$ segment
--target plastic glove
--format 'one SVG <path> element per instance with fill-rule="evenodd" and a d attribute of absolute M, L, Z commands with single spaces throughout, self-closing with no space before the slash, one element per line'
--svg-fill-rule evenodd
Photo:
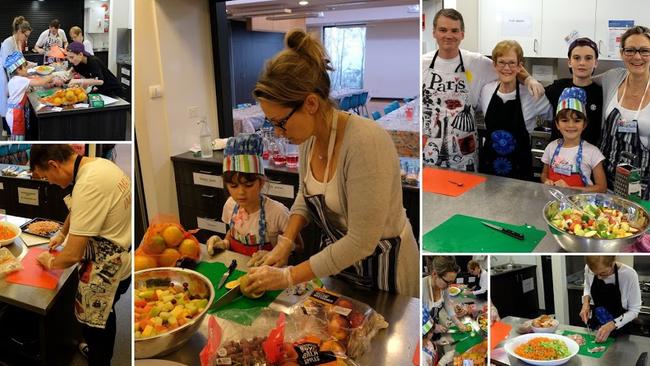
<path fill-rule="evenodd" d="M 62 233 L 59 231 L 51 238 L 49 242 L 48 247 L 49 250 L 53 250 L 59 246 L 62 245 L 65 240 L 66 236 Z"/>
<path fill-rule="evenodd" d="M 440 324 L 435 324 L 434 331 L 434 333 L 442 334 L 447 332 L 448 328 Z"/>
<path fill-rule="evenodd" d="M 438 363 L 438 365 L 443 366 L 451 363 L 452 362 L 455 355 L 455 349 L 453 350 L 447 351 L 440 359 Z"/>
<path fill-rule="evenodd" d="M 295 247 L 295 243 L 291 240 L 283 235 L 279 235 L 277 245 L 269 252 L 264 256 L 264 260 L 262 264 L 270 266 L 281 267 L 285 266 L 288 262 L 288 258 Z"/>
<path fill-rule="evenodd" d="M 536 99 L 544 95 L 545 94 L 545 90 L 542 84 L 531 76 L 529 76 L 525 79 L 524 83 L 531 95 Z"/>
<path fill-rule="evenodd" d="M 264 265 L 265 266 L 251 268 L 248 274 L 250 280 L 250 284 L 247 289 L 250 292 L 255 293 L 261 291 L 278 290 L 282 290 L 287 288 L 293 286 L 293 280 L 291 274 L 291 266 L 282 268 L 280 268 Z"/>
<path fill-rule="evenodd" d="M 54 258 L 54 256 L 49 251 L 45 251 L 38 255 L 37 259 L 40 264 L 45 268 L 51 271 Z"/>
<path fill-rule="evenodd" d="M 215 235 L 209 238 L 207 242 L 207 253 L 211 256 L 215 255 L 216 251 L 219 250 L 225 250 L 229 249 L 229 241 L 226 239 L 221 239 L 219 236 Z"/>
<path fill-rule="evenodd" d="M 266 250 L 259 250 L 252 255 L 250 260 L 247 262 L 247 266 L 250 267 L 254 267 L 261 266 L 264 262 L 266 255 L 270 252 Z"/>
<path fill-rule="evenodd" d="M 610 321 L 599 328 L 596 335 L 595 340 L 598 343 L 606 341 L 612 331 L 616 329 L 616 324 L 612 321 Z"/>

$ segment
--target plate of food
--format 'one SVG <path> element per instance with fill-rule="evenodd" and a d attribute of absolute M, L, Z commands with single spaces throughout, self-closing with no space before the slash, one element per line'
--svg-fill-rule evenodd
<path fill-rule="evenodd" d="M 558 326 L 559 322 L 551 316 L 547 315 L 543 315 L 531 321 L 531 327 L 534 333 L 554 333 Z"/>
<path fill-rule="evenodd" d="M 539 366 L 553 366 L 565 364 L 579 352 L 579 346 L 575 341 L 565 336 L 556 334 L 539 334 L 533 333 L 518 336 L 510 340 L 505 344 L 504 349 L 509 355 L 529 364 Z"/>
<path fill-rule="evenodd" d="M 479 327 L 482 331 L 487 332 L 488 324 L 487 313 L 482 313 L 477 317 L 477 321 L 479 325 Z"/>
<path fill-rule="evenodd" d="M 458 287 L 454 286 L 450 286 L 448 290 L 448 292 L 450 295 L 451 296 L 457 296 L 463 291 Z"/>
<path fill-rule="evenodd" d="M 56 70 L 53 67 L 45 65 L 41 65 L 34 68 L 35 72 L 40 75 L 45 76 L 50 74 Z"/>
<path fill-rule="evenodd" d="M 24 233 L 46 238 L 51 238 L 62 228 L 63 224 L 57 221 L 44 218 L 34 218 L 24 224 L 20 227 Z"/>

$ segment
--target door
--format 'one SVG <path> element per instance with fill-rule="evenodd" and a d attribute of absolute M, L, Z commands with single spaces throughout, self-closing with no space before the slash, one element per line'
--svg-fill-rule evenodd
<path fill-rule="evenodd" d="M 595 36 L 595 26 L 596 0 L 585 0 L 572 2 L 564 0 L 544 0 L 543 6 L 542 21 L 541 52 L 540 56 L 551 58 L 567 58 L 568 46 L 573 39 L 580 37 L 588 37 L 593 40 Z"/>
<path fill-rule="evenodd" d="M 622 32 L 610 31 L 610 27 L 624 27 L 630 24 L 621 21 L 634 21 L 633 25 L 642 25 L 646 26 L 650 25 L 650 17 L 649 4 L 647 0 L 628 0 L 622 1 L 598 0 L 596 8 L 596 41 L 599 47 L 600 53 L 600 59 L 620 60 L 620 54 L 619 52 L 620 44 L 613 39 L 613 35 Z"/>
<path fill-rule="evenodd" d="M 479 4 L 479 49 L 482 54 L 490 55 L 495 45 L 501 40 L 510 39 L 519 42 L 522 47 L 526 57 L 537 57 L 541 56 L 540 46 L 542 30 L 542 0 L 519 1 L 515 0 L 481 0 Z"/>

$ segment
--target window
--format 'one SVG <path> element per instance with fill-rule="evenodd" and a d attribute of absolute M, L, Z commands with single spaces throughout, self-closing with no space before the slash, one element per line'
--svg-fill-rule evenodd
<path fill-rule="evenodd" d="M 363 84 L 366 32 L 366 26 L 354 26 L 334 27 L 324 27 L 324 44 L 335 70 L 330 72 L 330 77 L 332 85 L 332 90 L 348 88 L 363 89 Z"/>

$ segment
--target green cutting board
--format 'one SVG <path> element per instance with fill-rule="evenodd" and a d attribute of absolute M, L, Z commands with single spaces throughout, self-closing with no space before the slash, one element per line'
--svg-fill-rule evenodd
<path fill-rule="evenodd" d="M 644 209 L 650 213 L 650 201 L 643 200 L 641 199 L 637 196 L 629 196 L 628 199 L 638 204 L 644 208 Z"/>
<path fill-rule="evenodd" d="M 578 354 L 589 357 L 597 358 L 601 358 L 607 350 L 614 342 L 614 338 L 610 337 L 604 342 L 600 343 L 594 342 L 595 336 L 590 335 L 582 333 L 565 330 L 561 333 L 566 336 L 573 334 L 577 334 L 582 336 L 586 342 L 584 345 L 580 346 Z M 604 346 L 605 350 L 601 352 L 591 353 L 587 350 L 598 346 Z"/>
<path fill-rule="evenodd" d="M 229 320 L 247 326 L 251 325 L 256 318 L 260 315 L 263 309 L 269 306 L 282 291 L 279 290 L 275 291 L 268 291 L 261 297 L 257 299 L 250 299 L 243 296 L 228 304 L 217 309 L 212 309 L 207 312 L 213 314 L 223 319 Z M 211 281 L 215 290 L 215 302 L 229 290 L 224 287 L 220 289 L 216 289 L 223 274 L 227 271 L 227 267 L 223 263 L 215 262 L 211 263 L 207 262 L 200 262 L 195 270 L 204 275 Z M 243 276 L 246 272 L 235 270 L 229 277 L 227 281 L 231 281 Z"/>
<path fill-rule="evenodd" d="M 524 225 L 520 226 L 458 214 L 453 216 L 423 236 L 423 248 L 431 252 L 468 253 L 483 253 L 519 252 L 523 253 L 532 252 L 545 235 L 546 233 L 533 227 Z M 481 221 L 490 223 L 513 230 L 524 235 L 525 240 L 519 240 L 483 225 Z"/>
<path fill-rule="evenodd" d="M 480 332 L 475 332 L 475 336 L 470 336 L 470 332 L 460 332 L 456 326 L 453 326 L 448 329 L 452 330 L 456 330 L 458 332 L 450 334 L 453 341 L 458 341 L 466 337 L 470 337 L 462 341 L 461 341 L 455 345 L 456 352 L 460 354 L 464 353 L 472 347 L 480 343 L 484 340 Z"/>

